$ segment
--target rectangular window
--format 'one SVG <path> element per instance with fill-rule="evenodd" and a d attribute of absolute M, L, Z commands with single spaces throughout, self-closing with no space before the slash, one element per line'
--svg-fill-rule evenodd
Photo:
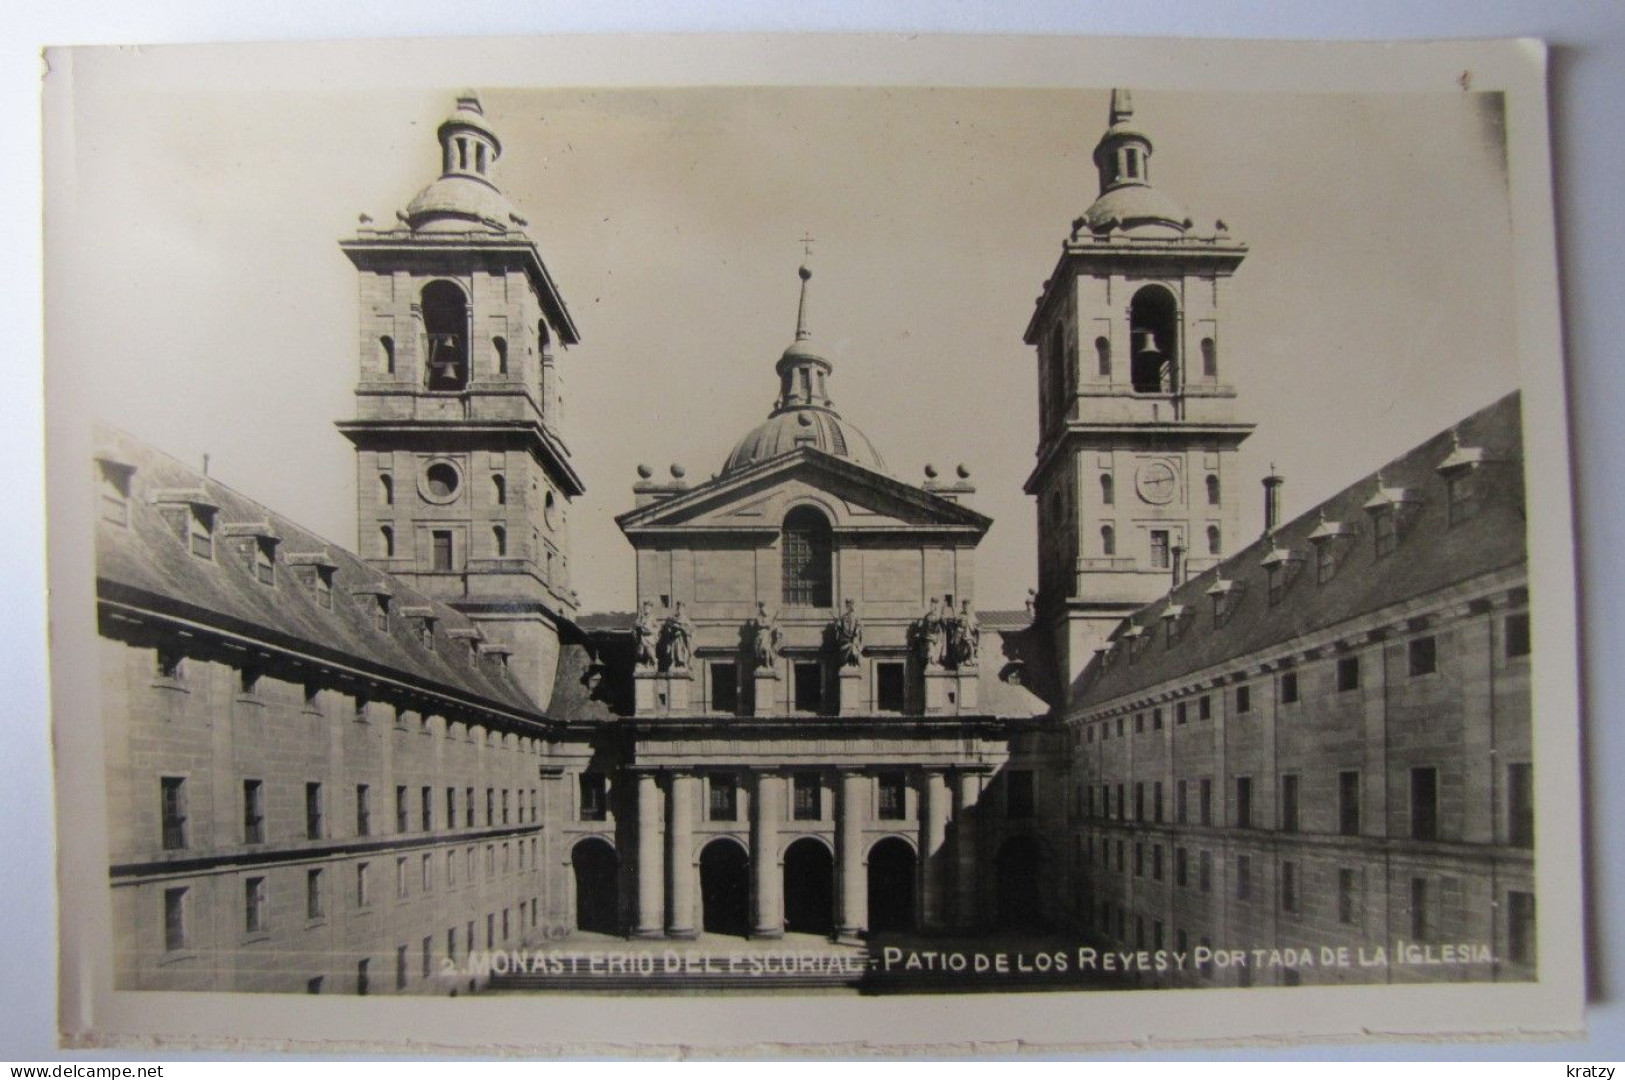
<path fill-rule="evenodd" d="M 1152 850 L 1152 876 L 1154 880 L 1159 882 L 1163 880 L 1163 848 L 1161 844 L 1154 844 Z"/>
<path fill-rule="evenodd" d="M 1377 558 L 1382 558 L 1392 553 L 1397 545 L 1397 529 L 1393 509 L 1382 509 L 1374 512 L 1373 519 L 1375 550 Z"/>
<path fill-rule="evenodd" d="M 1299 776 L 1291 774 L 1281 776 L 1280 796 L 1281 800 L 1280 815 L 1280 829 L 1284 832 L 1299 832 Z"/>
<path fill-rule="evenodd" d="M 188 846 L 187 805 L 185 779 L 180 777 L 161 777 L 161 829 L 163 850 L 182 850 Z"/>
<path fill-rule="evenodd" d="M 1448 522 L 1451 527 L 1467 522 L 1476 516 L 1479 504 L 1477 499 L 1475 481 L 1471 471 L 1451 478 L 1447 482 Z"/>
<path fill-rule="evenodd" d="M 1150 564 L 1153 569 L 1170 569 L 1170 553 L 1169 532 L 1165 530 L 1151 530 L 1150 535 Z"/>
<path fill-rule="evenodd" d="M 324 834 L 324 827 L 321 783 L 317 782 L 307 782 L 305 786 L 305 801 L 306 835 L 307 839 L 321 839 Z"/>
<path fill-rule="evenodd" d="M 1338 800 L 1339 834 L 1346 836 L 1359 836 L 1361 820 L 1360 775 L 1358 771 L 1342 771 L 1338 777 Z"/>
<path fill-rule="evenodd" d="M 423 853 L 420 859 L 420 889 L 426 893 L 432 890 L 432 855 L 428 853 Z"/>
<path fill-rule="evenodd" d="M 312 920 L 321 919 L 324 915 L 324 886 L 323 869 L 307 869 L 306 878 L 306 918 Z"/>
<path fill-rule="evenodd" d="M 1237 828 L 1252 828 L 1252 782 L 1250 777 L 1236 777 L 1236 818 L 1235 823 Z"/>
<path fill-rule="evenodd" d="M 1199 891 L 1203 893 L 1211 892 L 1212 886 L 1212 856 L 1209 850 L 1200 850 L 1198 860 L 1198 883 Z"/>
<path fill-rule="evenodd" d="M 258 780 L 244 780 L 243 784 L 244 840 L 245 844 L 258 844 L 264 841 L 263 783 Z"/>
<path fill-rule="evenodd" d="M 1117 873 L 1123 873 L 1125 869 L 1125 841 L 1120 839 L 1115 842 L 1116 866 Z"/>
<path fill-rule="evenodd" d="M 1531 966 L 1536 963 L 1536 942 L 1535 897 L 1531 892 L 1509 891 L 1507 895 L 1508 922 L 1507 926 L 1508 958 L 1511 962 Z"/>
<path fill-rule="evenodd" d="M 1338 917 L 1340 923 L 1351 925 L 1357 922 L 1356 871 L 1349 868 L 1339 868 L 1338 873 Z"/>
<path fill-rule="evenodd" d="M 1296 671 L 1289 671 L 1282 674 L 1280 682 L 1280 699 L 1283 704 L 1295 703 L 1299 700 L 1298 679 Z"/>
<path fill-rule="evenodd" d="M 420 977 L 426 979 L 430 977 L 432 972 L 432 936 L 424 936 L 421 941 Z"/>
<path fill-rule="evenodd" d="M 800 821 L 817 821 L 822 819 L 821 791 L 821 777 L 816 773 L 795 773 L 793 777 L 793 819 Z"/>
<path fill-rule="evenodd" d="M 1298 880 L 1298 867 L 1294 861 L 1287 860 L 1280 863 L 1280 907 L 1283 912 L 1296 913 L 1299 909 Z"/>
<path fill-rule="evenodd" d="M 245 916 L 244 931 L 251 934 L 263 932 L 265 925 L 265 877 L 252 877 L 245 880 Z"/>
<path fill-rule="evenodd" d="M 1159 731 L 1163 729 L 1163 710 L 1159 707 L 1153 709 L 1152 715 L 1153 721 L 1153 730 Z"/>
<path fill-rule="evenodd" d="M 1411 838 L 1417 840 L 1434 840 L 1438 838 L 1438 773 L 1436 767 L 1411 768 L 1410 781 Z"/>
<path fill-rule="evenodd" d="M 1012 819 L 1025 819 L 1033 817 L 1035 812 L 1034 780 L 1033 773 L 1028 770 L 1012 770 L 1006 774 L 1006 816 Z"/>
<path fill-rule="evenodd" d="M 1186 724 L 1188 711 L 1187 707 L 1187 703 L 1182 701 L 1176 704 L 1175 709 L 1175 714 L 1176 726 Z"/>
<path fill-rule="evenodd" d="M 877 710 L 887 712 L 903 712 L 905 708 L 905 664 L 898 662 L 880 662 L 875 665 Z"/>
<path fill-rule="evenodd" d="M 1187 824 L 1189 819 L 1188 809 L 1189 793 L 1189 781 L 1181 779 L 1178 784 L 1176 799 L 1176 820 L 1178 824 Z"/>
<path fill-rule="evenodd" d="M 371 900 L 369 874 L 369 864 L 361 861 L 356 868 L 356 903 L 359 908 L 369 907 Z"/>
<path fill-rule="evenodd" d="M 445 877 L 448 888 L 452 887 L 456 885 L 457 877 L 456 869 L 457 865 L 456 850 L 447 850 L 445 854 Z"/>
<path fill-rule="evenodd" d="M 794 707 L 796 711 L 806 713 L 821 713 L 823 709 L 823 676 L 821 663 L 816 662 L 796 662 L 793 666 L 794 688 Z"/>
<path fill-rule="evenodd" d="M 455 829 L 457 824 L 456 805 L 456 788 L 448 786 L 445 790 L 445 819 L 447 829 Z"/>
<path fill-rule="evenodd" d="M 1136 713 L 1134 719 L 1134 729 L 1136 734 L 1144 733 L 1145 729 L 1145 717 L 1144 713 Z"/>
<path fill-rule="evenodd" d="M 188 517 L 189 548 L 192 554 L 197 557 L 208 560 L 213 559 L 213 536 L 212 531 L 213 513 L 200 507 L 193 506 Z"/>
<path fill-rule="evenodd" d="M 370 787 L 365 784 L 357 784 L 356 789 L 356 834 L 362 837 L 369 836 L 371 832 L 370 817 Z"/>
<path fill-rule="evenodd" d="M 1204 777 L 1199 780 L 1199 819 L 1201 825 L 1208 826 L 1213 825 L 1212 800 L 1212 779 Z"/>
<path fill-rule="evenodd" d="M 420 826 L 422 831 L 427 832 L 432 831 L 432 805 L 433 801 L 432 788 L 424 785 L 420 790 Z"/>
<path fill-rule="evenodd" d="M 737 714 L 738 709 L 738 665 L 734 663 L 710 663 L 709 670 L 711 689 L 711 711 L 727 715 Z"/>
<path fill-rule="evenodd" d="M 1116 796 L 1117 818 L 1120 822 L 1126 820 L 1127 803 L 1126 792 L 1126 785 L 1122 783 L 1116 784 Z"/>
<path fill-rule="evenodd" d="M 736 821 L 738 816 L 738 789 L 735 777 L 730 774 L 717 774 L 709 777 L 709 820 L 727 822 Z"/>
<path fill-rule="evenodd" d="M 1143 878 L 1145 869 L 1144 846 L 1143 842 L 1136 841 L 1134 845 L 1134 876 Z"/>
<path fill-rule="evenodd" d="M 471 829 L 476 826 L 476 813 L 475 790 L 472 786 L 465 788 L 464 798 L 465 814 L 465 827 Z"/>
<path fill-rule="evenodd" d="M 1159 824 L 1164 821 L 1163 781 L 1155 781 L 1153 788 L 1153 821 Z"/>
<path fill-rule="evenodd" d="M 1134 805 L 1135 811 L 1134 818 L 1137 822 L 1146 820 L 1145 807 L 1145 783 L 1137 780 L 1134 785 Z"/>
<path fill-rule="evenodd" d="M 579 815 L 581 821 L 607 821 L 607 778 L 604 774 L 594 773 L 581 773 L 579 779 Z"/>
<path fill-rule="evenodd" d="M 396 859 L 395 868 L 396 895 L 397 899 L 406 899 L 408 895 L 407 858 L 403 856 Z"/>
<path fill-rule="evenodd" d="M 1422 877 L 1413 877 L 1410 881 L 1410 937 L 1413 941 L 1422 942 L 1428 941 L 1431 929 L 1431 922 L 1428 909 L 1429 899 L 1428 881 Z"/>
<path fill-rule="evenodd" d="M 453 565 L 452 542 L 452 532 L 436 530 L 432 534 L 432 571 L 447 572 L 451 570 Z"/>
<path fill-rule="evenodd" d="M 1531 650 L 1529 614 L 1525 613 L 1518 613 L 1507 616 L 1505 623 L 1505 653 L 1508 658 L 1520 657 L 1529 655 Z"/>
<path fill-rule="evenodd" d="M 395 832 L 404 833 L 410 830 L 408 799 L 406 785 L 397 785 L 395 792 Z"/>
<path fill-rule="evenodd" d="M 501 790 L 501 821 L 504 826 L 510 824 L 510 790 L 505 788 Z"/>
<path fill-rule="evenodd" d="M 486 792 L 485 809 L 485 819 L 487 828 L 493 827 L 496 822 L 495 799 L 495 789 L 488 787 Z"/>
<path fill-rule="evenodd" d="M 1336 669 L 1336 686 L 1339 693 L 1358 689 L 1360 685 L 1360 661 L 1358 656 L 1346 656 L 1338 659 Z"/>
<path fill-rule="evenodd" d="M 1240 901 L 1249 901 L 1252 895 L 1251 874 L 1251 860 L 1249 855 L 1238 855 L 1236 862 L 1236 899 Z"/>
<path fill-rule="evenodd" d="M 1251 709 L 1250 694 L 1250 685 L 1237 686 L 1235 693 L 1235 710 L 1238 715 L 1249 713 Z"/>
<path fill-rule="evenodd" d="M 399 945 L 396 949 L 395 980 L 395 989 L 404 990 L 407 984 L 408 970 L 407 952 L 409 948 L 405 945 Z"/>
<path fill-rule="evenodd" d="M 1188 886 L 1188 850 L 1179 846 L 1175 851 L 1175 885 L 1182 888 Z"/>
<path fill-rule="evenodd" d="M 1211 697 L 1208 695 L 1203 695 L 1198 700 L 1198 719 L 1202 721 L 1210 720 L 1212 715 L 1211 710 Z"/>
<path fill-rule="evenodd" d="M 186 900 L 188 889 L 184 887 L 164 889 L 164 931 L 165 951 L 175 952 L 186 948 L 188 943 L 186 911 Z"/>
<path fill-rule="evenodd" d="M 1436 638 L 1432 635 L 1413 639 L 1407 644 L 1409 676 L 1416 677 L 1435 673 L 1437 661 Z"/>
<path fill-rule="evenodd" d="M 261 584 L 274 585 L 275 579 L 273 547 L 267 542 L 263 540 L 256 540 L 253 545 L 251 553 L 254 563 L 254 570 L 256 578 Z"/>
<path fill-rule="evenodd" d="M 1534 808 L 1532 788 L 1532 766 L 1527 763 L 1517 763 L 1508 765 L 1507 780 L 1508 841 L 1514 847 L 1531 848 L 1534 844 Z"/>

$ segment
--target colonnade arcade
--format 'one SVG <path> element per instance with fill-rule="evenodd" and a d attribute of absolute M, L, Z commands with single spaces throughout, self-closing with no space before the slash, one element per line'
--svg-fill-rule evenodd
<path fill-rule="evenodd" d="M 969 931 L 985 922 L 977 867 L 978 847 L 975 810 L 992 767 L 980 764 L 945 766 L 793 766 L 634 765 L 621 773 L 635 789 L 633 835 L 630 887 L 631 935 L 640 938 L 688 939 L 705 932 L 776 938 L 788 933 L 813 933 L 853 942 L 871 931 Z M 732 814 L 735 793 L 747 812 Z M 821 805 L 824 794 L 833 794 L 832 806 Z"/>

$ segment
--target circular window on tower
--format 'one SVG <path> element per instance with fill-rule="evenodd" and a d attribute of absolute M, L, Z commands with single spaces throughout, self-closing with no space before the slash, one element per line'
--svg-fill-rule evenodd
<path fill-rule="evenodd" d="M 423 471 L 421 490 L 424 497 L 431 502 L 440 503 L 447 503 L 455 498 L 460 488 L 461 478 L 458 468 L 449 461 L 441 460 L 430 463 Z"/>

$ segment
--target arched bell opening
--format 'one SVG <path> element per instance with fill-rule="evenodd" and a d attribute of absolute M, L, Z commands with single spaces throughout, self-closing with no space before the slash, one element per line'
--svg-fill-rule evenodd
<path fill-rule="evenodd" d="M 1173 393 L 1177 391 L 1178 355 L 1179 346 L 1177 301 L 1168 290 L 1159 286 L 1147 286 L 1135 294 L 1130 306 L 1130 327 L 1131 377 L 1133 390 L 1138 393 Z"/>

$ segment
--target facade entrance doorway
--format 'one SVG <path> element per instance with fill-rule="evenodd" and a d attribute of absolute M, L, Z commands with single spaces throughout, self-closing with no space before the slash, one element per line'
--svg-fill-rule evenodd
<path fill-rule="evenodd" d="M 869 928 L 872 934 L 906 932 L 915 930 L 915 900 L 916 856 L 909 844 L 896 836 L 879 840 L 868 854 L 867 885 Z"/>
<path fill-rule="evenodd" d="M 828 935 L 833 934 L 834 864 L 830 850 L 814 838 L 803 838 L 790 845 L 784 856 L 784 900 L 786 932 Z"/>
<path fill-rule="evenodd" d="M 617 854 L 609 843 L 602 839 L 589 837 L 576 844 L 571 855 L 575 886 L 576 929 L 584 931 L 611 934 L 620 933 Z"/>
<path fill-rule="evenodd" d="M 735 839 L 719 838 L 707 844 L 700 856 L 700 872 L 703 932 L 714 934 L 745 936 L 749 933 L 750 907 L 749 859 L 743 847 Z"/>
<path fill-rule="evenodd" d="M 997 916 L 1000 927 L 1007 929 L 1034 929 L 1043 925 L 1039 888 L 1042 853 L 1036 840 L 1028 835 L 1008 838 L 1001 846 L 996 861 Z"/>

